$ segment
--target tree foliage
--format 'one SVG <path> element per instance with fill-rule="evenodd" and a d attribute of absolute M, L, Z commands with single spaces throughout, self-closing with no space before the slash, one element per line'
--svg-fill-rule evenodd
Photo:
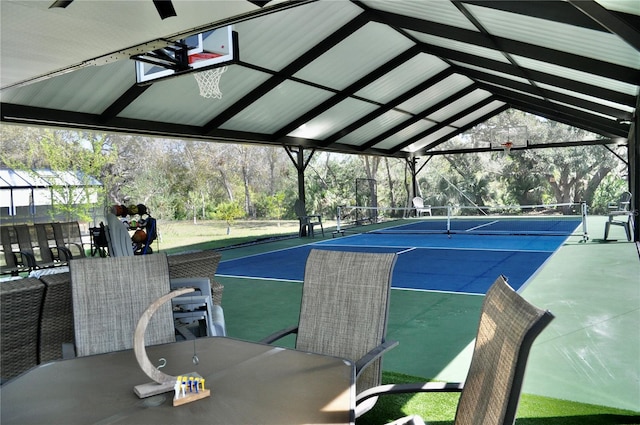
<path fill-rule="evenodd" d="M 297 196 L 297 173 L 284 149 L 270 146 L 255 146 L 149 138 L 135 135 L 105 134 L 2 125 L 2 166 L 23 169 L 47 168 L 61 170 L 78 170 L 95 177 L 104 184 L 103 205 L 145 203 L 155 217 L 163 219 L 189 219 L 195 221 L 215 217 L 231 222 L 238 218 L 295 219 L 293 205 Z M 626 166 L 610 150 L 599 145 L 565 148 L 514 150 L 507 156 L 501 151 L 467 154 L 426 156 L 418 161 L 418 189 L 425 202 L 434 206 L 461 205 L 469 206 L 564 203 L 586 201 L 597 212 L 606 207 L 605 198 L 615 198 L 625 183 Z M 388 207 L 409 207 L 411 202 L 411 176 L 406 159 L 339 154 L 319 151 L 314 154 L 305 171 L 307 211 L 335 218 L 338 205 L 356 205 L 356 180 L 368 181 L 371 204 Z M 445 144 L 449 148 L 487 147 L 495 130 L 511 126 L 526 126 L 529 145 L 538 147 L 551 143 L 594 139 L 596 135 L 514 110 L 507 110 Z M 626 157 L 625 148 L 613 147 L 620 156 Z"/>

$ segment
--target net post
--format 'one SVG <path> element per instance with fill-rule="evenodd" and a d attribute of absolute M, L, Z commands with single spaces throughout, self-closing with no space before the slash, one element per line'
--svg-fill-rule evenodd
<path fill-rule="evenodd" d="M 585 201 L 582 201 L 581 204 L 582 221 L 583 235 L 583 241 L 585 242 L 589 239 L 588 235 L 587 226 L 587 219 L 588 207 Z"/>
<path fill-rule="evenodd" d="M 447 234 L 450 234 L 451 226 L 451 221 L 452 209 L 451 205 L 447 205 L 447 226 L 446 224 L 447 230 Z"/>
<path fill-rule="evenodd" d="M 337 206 L 337 224 L 336 228 L 337 232 L 340 232 L 341 230 L 341 219 L 340 221 L 341 213 L 341 206 Z"/>

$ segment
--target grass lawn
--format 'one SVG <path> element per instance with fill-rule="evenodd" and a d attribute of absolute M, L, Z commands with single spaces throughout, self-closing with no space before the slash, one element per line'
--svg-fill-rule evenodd
<path fill-rule="evenodd" d="M 272 237 L 276 237 L 289 235 L 294 236 L 298 234 L 298 220 L 267 221 L 261 220 L 250 220 L 234 221 L 229 227 L 225 221 L 199 221 L 195 224 L 191 221 L 164 221 L 158 220 L 159 237 L 152 247 L 170 253 L 191 250 L 215 249 Z"/>
<path fill-rule="evenodd" d="M 159 222 L 160 237 L 158 243 L 158 249 L 170 253 L 200 249 L 216 249 L 244 243 L 265 240 L 278 236 L 297 236 L 298 226 L 297 221 L 249 221 L 234 221 L 227 235 L 227 223 L 218 221 L 201 221 L 194 225 L 192 221 L 172 222 Z M 629 411 L 527 394 L 522 394 L 516 425 L 605 425 L 640 424 L 640 400 L 638 412 Z M 418 414 L 432 425 L 452 425 L 459 394 L 417 394 L 415 395 L 398 395 L 382 397 L 373 409 L 358 420 L 358 424 L 381 424 L 411 414 Z M 423 381 L 425 378 L 418 378 L 385 370 L 383 374 L 383 383 L 402 383 Z M 335 223 L 327 223 L 324 228 L 335 226 Z"/>

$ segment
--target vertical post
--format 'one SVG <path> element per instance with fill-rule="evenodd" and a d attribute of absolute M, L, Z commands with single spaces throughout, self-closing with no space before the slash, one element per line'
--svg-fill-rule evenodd
<path fill-rule="evenodd" d="M 299 199 L 306 205 L 306 201 L 305 180 L 304 172 L 306 167 L 304 160 L 304 147 L 299 147 L 297 151 L 297 161 L 296 159 L 297 164 L 296 166 L 297 170 L 298 188 Z"/>
<path fill-rule="evenodd" d="M 416 157 L 412 157 L 409 161 L 409 165 L 411 173 L 412 181 L 412 198 L 418 196 L 418 190 L 417 173 L 416 169 L 417 159 Z"/>
<path fill-rule="evenodd" d="M 632 218 L 634 224 L 633 229 L 632 241 L 640 242 L 640 220 L 638 219 L 640 210 L 640 131 L 640 117 L 637 111 L 634 116 L 628 136 L 628 161 L 629 189 L 632 194 L 632 202 L 631 207 L 635 214 Z M 636 106 L 636 111 L 640 108 L 640 97 L 637 97 Z"/>
<path fill-rule="evenodd" d="M 589 239 L 588 235 L 587 226 L 587 221 L 588 207 L 585 201 L 581 202 L 582 221 L 583 235 L 583 241 L 585 242 Z"/>
<path fill-rule="evenodd" d="M 302 203 L 306 205 L 305 180 L 304 172 L 314 153 L 316 152 L 314 148 L 305 160 L 304 148 L 301 146 L 295 147 L 285 146 L 285 150 L 295 167 L 296 167 L 298 180 L 298 198 Z M 306 230 L 302 230 L 304 234 L 300 236 L 306 236 Z M 293 152 L 296 154 L 294 158 Z"/>

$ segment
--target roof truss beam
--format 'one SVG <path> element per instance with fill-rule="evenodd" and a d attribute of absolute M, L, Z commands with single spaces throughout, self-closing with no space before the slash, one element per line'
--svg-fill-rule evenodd
<path fill-rule="evenodd" d="M 556 64 L 571 69 L 588 69 L 590 73 L 636 85 L 640 78 L 640 71 L 620 65 L 589 58 L 519 41 L 493 36 L 493 40 L 487 39 L 482 33 L 455 27 L 436 22 L 429 22 L 429 25 L 425 25 L 423 20 L 416 18 L 383 11 L 379 11 L 375 14 L 371 14 L 372 18 L 392 26 L 454 40 L 490 49 L 495 49 L 494 42 L 498 42 L 504 52 L 545 62 L 551 61 Z"/>
<path fill-rule="evenodd" d="M 323 146 L 328 146 L 350 133 L 367 124 L 367 123 L 389 111 L 423 91 L 429 88 L 453 74 L 452 69 L 446 69 L 408 91 L 402 94 L 376 110 L 364 116 L 353 123 L 328 137 L 320 144 Z M 424 118 L 421 113 L 409 119 L 412 123 Z M 363 150 L 368 149 L 376 143 L 366 143 L 360 147 Z"/>
<path fill-rule="evenodd" d="M 299 127 L 303 124 L 311 120 L 349 97 L 351 97 L 357 92 L 399 66 L 406 61 L 419 54 L 422 50 L 416 46 L 403 52 L 391 60 L 357 81 L 348 87 L 321 104 L 311 110 L 274 133 L 274 138 L 278 139 L 285 136 Z"/>
<path fill-rule="evenodd" d="M 579 93 L 605 99 L 612 102 L 631 107 L 635 106 L 636 99 L 633 95 L 622 93 L 579 81 L 565 78 L 555 75 L 531 69 L 526 69 L 527 74 L 536 82 L 562 88 Z M 422 47 L 425 52 L 441 58 L 463 63 L 471 65 L 478 68 L 482 68 L 513 76 L 527 78 L 520 73 L 520 68 L 515 68 L 508 64 L 490 59 L 442 47 L 422 44 Z M 457 70 L 464 74 L 467 68 L 460 65 Z"/>

